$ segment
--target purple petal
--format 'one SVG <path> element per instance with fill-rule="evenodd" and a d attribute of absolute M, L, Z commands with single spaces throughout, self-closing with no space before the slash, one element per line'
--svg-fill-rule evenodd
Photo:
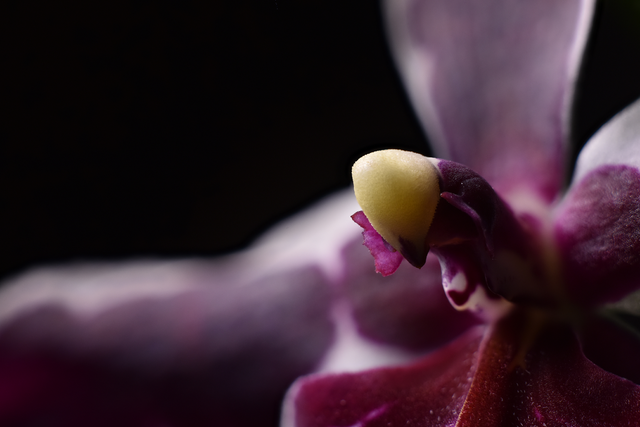
<path fill-rule="evenodd" d="M 537 240 L 542 224 L 531 215 L 515 213 L 483 178 L 466 166 L 442 159 L 438 164 L 442 179 L 441 186 L 443 200 L 439 204 L 427 238 L 428 242 L 439 257 L 446 272 L 443 276 L 444 284 L 452 284 L 457 273 L 462 273 L 457 289 L 446 289 L 450 297 L 452 290 L 465 297 L 465 301 L 452 298 L 454 304 L 461 307 L 480 284 L 510 301 L 519 302 L 549 303 L 548 281 L 543 267 L 545 262 L 541 257 L 541 242 Z"/>
<path fill-rule="evenodd" d="M 366 216 L 361 210 L 351 216 L 353 220 L 365 230 L 362 233 L 364 239 L 363 243 L 369 250 L 375 261 L 375 271 L 383 276 L 388 276 L 394 273 L 400 265 L 403 259 L 403 255 L 388 244 L 380 234 L 375 230 Z"/>
<path fill-rule="evenodd" d="M 419 425 L 442 426 L 452 425 L 461 409 L 476 366 L 476 352 L 484 330 L 480 327 L 471 330 L 454 342 L 413 365 L 397 368 L 385 368 L 354 374 L 311 376 L 300 381 L 292 388 L 285 404 L 284 427 L 340 426 L 371 425 Z"/>
<path fill-rule="evenodd" d="M 631 382 L 620 378 L 599 368 L 585 358 L 573 334 L 564 326 L 551 323 L 536 331 L 534 320 L 515 316 L 500 323 L 483 344 L 479 363 L 462 412 L 456 425 L 461 427 L 506 426 L 541 426 L 578 425 L 584 427 L 637 425 L 640 410 L 640 388 Z M 533 333 L 539 339 L 527 342 Z"/>
<path fill-rule="evenodd" d="M 618 165 L 603 165 L 589 172 L 574 184 L 556 212 L 554 232 L 563 262 L 563 273 L 567 291 L 572 299 L 583 304 L 593 304 L 613 301 L 640 287 L 640 194 L 640 170 L 632 166 Z"/>
<path fill-rule="evenodd" d="M 365 336 L 378 342 L 394 344 L 412 350 L 429 350 L 448 342 L 479 321 L 476 317 L 467 312 L 456 311 L 448 301 L 443 290 L 439 264 L 435 256 L 429 255 L 425 265 L 419 270 L 404 262 L 393 275 L 386 278 L 372 272 L 370 255 L 359 245 L 355 244 L 345 249 L 345 257 L 348 268 L 344 284 L 346 296 L 353 309 L 353 314 L 360 332 Z"/>
<path fill-rule="evenodd" d="M 458 310 L 469 310 L 488 323 L 492 322 L 502 317 L 513 308 L 513 305 L 489 289 L 485 272 L 479 262 L 478 251 L 471 245 L 460 244 L 437 248 L 433 251 L 438 257 L 442 266 L 442 274 L 443 284 L 447 297 L 452 305 Z"/>
<path fill-rule="evenodd" d="M 4 321 L 0 333 L 0 371 L 11 372 L 12 381 L 0 394 L 13 403 L 0 406 L 0 424 L 7 425 L 4 421 L 16 419 L 26 424 L 40 420 L 54 420 L 64 425 L 95 425 L 89 417 L 93 412 L 97 423 L 103 415 L 120 426 L 118 419 L 135 426 L 135 419 L 148 413 L 169 425 L 273 425 L 278 416 L 279 402 L 289 384 L 299 375 L 313 371 L 332 342 L 333 328 L 329 315 L 331 300 L 330 286 L 316 268 L 300 269 L 246 283 L 220 282 L 218 273 L 204 262 L 172 267 L 189 270 L 195 283 L 180 283 L 185 288 L 172 294 L 129 299 L 107 309 L 89 314 L 71 310 L 53 301 L 33 306 Z M 146 265 L 148 271 L 158 266 Z"/>
<path fill-rule="evenodd" d="M 348 218 L 357 207 L 351 191 L 332 197 L 276 227 L 249 250 L 212 261 L 195 260 L 109 263 L 40 269 L 25 274 L 2 286 L 0 297 L 0 426 L 50 424 L 70 426 L 103 425 L 143 426 L 182 425 L 268 426 L 277 424 L 281 400 L 288 385 L 301 374 L 312 372 L 321 364 L 335 337 L 331 314 L 339 284 L 346 270 L 341 249 L 360 238 L 358 229 Z"/>
<path fill-rule="evenodd" d="M 479 2 L 472 0 L 390 0 L 386 2 L 389 28 L 396 59 L 414 105 L 435 149 L 435 155 L 465 164 L 485 177 L 502 195 L 526 187 L 548 202 L 554 199 L 562 186 L 565 159 L 568 109 L 580 55 L 585 41 L 593 7 L 593 0 L 542 0 L 538 1 L 496 0 Z"/>
<path fill-rule="evenodd" d="M 519 313 L 494 326 L 483 335 L 483 328 L 472 329 L 455 342 L 411 366 L 373 370 L 357 374 L 307 377 L 295 384 L 290 391 L 285 404 L 283 426 L 288 427 L 379 425 L 413 425 L 477 427 L 561 425 L 598 426 L 617 426 L 636 425 L 640 408 L 640 387 L 599 368 L 584 357 L 574 336 L 565 326 L 551 323 L 535 328 L 535 318 Z"/>
<path fill-rule="evenodd" d="M 557 208 L 555 219 L 555 232 L 560 251 L 565 261 L 564 274 L 570 296 L 579 301 L 590 304 L 615 300 L 640 286 L 640 233 L 637 226 L 640 220 L 640 101 L 636 101 L 604 125 L 589 141 L 579 155 L 572 184 L 565 198 Z"/>

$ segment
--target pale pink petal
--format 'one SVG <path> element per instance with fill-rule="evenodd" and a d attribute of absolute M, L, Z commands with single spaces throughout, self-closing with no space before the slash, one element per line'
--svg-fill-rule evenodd
<path fill-rule="evenodd" d="M 479 1 L 471 0 L 387 0 L 386 9 L 391 45 L 411 99 L 438 157 L 449 159 L 465 164 L 483 176 L 502 194 L 527 187 L 548 202 L 554 199 L 562 186 L 565 165 L 568 115 L 575 78 L 591 17 L 593 0 L 540 0 L 536 1 L 502 0 Z"/>

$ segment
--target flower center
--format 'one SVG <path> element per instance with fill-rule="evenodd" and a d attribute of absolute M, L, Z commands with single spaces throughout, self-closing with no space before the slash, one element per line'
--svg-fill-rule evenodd
<path fill-rule="evenodd" d="M 501 317 L 514 303 L 551 308 L 557 305 L 561 299 L 557 292 L 557 267 L 547 255 L 550 251 L 545 222 L 546 212 L 529 214 L 520 211 L 516 213 L 493 189 L 482 177 L 465 166 L 450 161 L 428 158 L 415 153 L 398 150 L 383 150 L 363 156 L 353 165 L 353 178 L 356 197 L 367 218 L 356 221 L 364 227 L 373 227 L 373 232 L 384 244 L 372 244 L 372 229 L 368 229 L 365 242 L 376 259 L 376 264 L 383 275 L 391 274 L 400 263 L 394 264 L 387 258 L 383 267 L 382 257 L 389 257 L 388 251 L 398 250 L 412 265 L 421 268 L 431 248 L 441 262 L 443 286 L 452 305 L 458 310 L 472 310 L 490 319 Z"/>

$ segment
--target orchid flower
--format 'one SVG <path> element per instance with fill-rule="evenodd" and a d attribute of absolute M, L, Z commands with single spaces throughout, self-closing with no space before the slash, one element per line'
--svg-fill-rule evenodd
<path fill-rule="evenodd" d="M 353 167 L 355 193 L 362 210 L 352 217 L 364 230 L 364 243 L 374 256 L 378 272 L 391 276 L 404 261 L 428 271 L 439 266 L 428 262 L 432 253 L 439 259 L 444 290 L 453 308 L 474 313 L 482 322 L 441 348 L 412 363 L 354 373 L 320 373 L 297 380 L 286 400 L 284 426 L 613 426 L 640 425 L 640 338 L 636 297 L 624 298 L 640 287 L 640 100 L 623 110 L 593 136 L 579 156 L 571 184 L 563 191 L 568 115 L 577 66 L 594 5 L 588 0 L 545 1 L 389 0 L 386 8 L 396 59 L 416 109 L 440 159 L 397 150 L 376 151 L 361 158 Z M 443 319 L 429 327 L 447 330 L 455 325 Z"/>
<path fill-rule="evenodd" d="M 398 150 L 368 154 L 353 168 L 359 206 L 352 191 L 339 193 L 276 227 L 245 251 L 212 260 L 141 261 L 41 267 L 10 280 L 0 291 L 0 426 L 273 426 L 281 416 L 283 426 L 466 425 L 639 425 L 640 411 L 640 343 L 633 294 L 640 286 L 640 239 L 636 225 L 640 217 L 640 103 L 625 109 L 593 137 L 580 156 L 571 185 L 563 191 L 568 107 L 593 7 L 589 0 L 388 0 L 387 13 L 392 44 L 409 93 L 440 160 Z M 364 238 L 381 274 L 377 274 L 358 227 L 348 218 L 353 217 L 365 229 Z"/>

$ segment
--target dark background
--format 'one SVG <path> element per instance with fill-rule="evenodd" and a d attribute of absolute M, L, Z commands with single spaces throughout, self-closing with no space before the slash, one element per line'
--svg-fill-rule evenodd
<path fill-rule="evenodd" d="M 361 0 L 327 1 L 312 0 L 154 1 L 116 0 L 2 1 L 0 6 L 1 48 L 3 75 L 0 86 L 0 278 L 32 265 L 78 259 L 210 255 L 240 248 L 275 221 L 335 189 L 348 185 L 350 165 L 358 156 L 376 148 L 397 147 L 428 153 L 428 148 L 405 97 L 386 47 L 378 2 Z M 634 1 L 611 0 L 601 3 L 580 87 L 574 139 L 581 143 L 614 113 L 640 95 L 640 14 Z"/>

